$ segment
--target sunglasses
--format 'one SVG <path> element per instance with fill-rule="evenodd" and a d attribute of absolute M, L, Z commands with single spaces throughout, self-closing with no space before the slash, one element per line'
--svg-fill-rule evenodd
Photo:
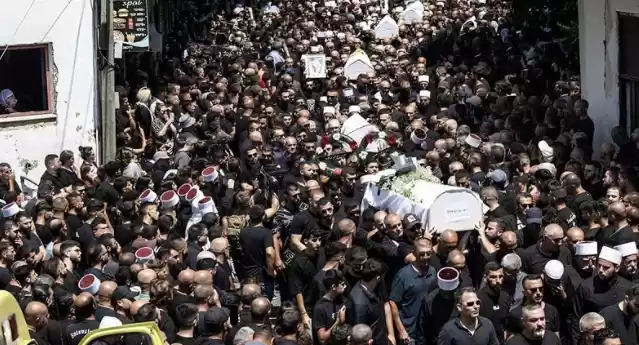
<path fill-rule="evenodd" d="M 471 301 L 466 303 L 465 305 L 468 307 L 479 306 L 481 305 L 481 301 L 479 300 L 475 300 L 477 301 Z"/>

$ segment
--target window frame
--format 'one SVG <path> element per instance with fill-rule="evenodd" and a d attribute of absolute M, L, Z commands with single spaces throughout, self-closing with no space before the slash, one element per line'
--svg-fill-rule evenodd
<path fill-rule="evenodd" d="M 619 105 L 619 117 L 618 122 L 621 127 L 626 129 L 626 134 L 630 135 L 633 129 L 639 125 L 639 114 L 636 113 L 639 111 L 639 75 L 633 75 L 626 73 L 622 51 L 627 48 L 622 40 L 623 35 L 628 35 L 628 33 L 624 33 L 620 24 L 622 17 L 633 18 L 639 21 L 639 13 L 620 11 L 615 12 L 617 16 L 618 56 L 618 65 L 617 70 L 619 94 L 618 107 Z"/>
<path fill-rule="evenodd" d="M 47 98 L 47 109 L 39 111 L 34 111 L 22 112 L 7 114 L 0 114 L 0 120 L 11 119 L 21 120 L 19 118 L 33 116 L 55 114 L 54 100 L 55 92 L 52 80 L 52 73 L 51 68 L 53 64 L 52 43 L 36 43 L 34 44 L 27 44 L 5 45 L 0 46 L 0 51 L 7 49 L 7 52 L 20 50 L 35 49 L 39 49 L 43 54 L 44 67 L 43 68 L 45 72 L 44 75 Z"/>

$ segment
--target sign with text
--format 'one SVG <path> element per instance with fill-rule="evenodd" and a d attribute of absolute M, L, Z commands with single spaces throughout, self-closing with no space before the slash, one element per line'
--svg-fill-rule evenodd
<path fill-rule="evenodd" d="M 137 52 L 148 51 L 150 46 L 150 37 L 147 0 L 113 0 L 113 28 L 114 42 L 122 42 L 122 52 Z"/>

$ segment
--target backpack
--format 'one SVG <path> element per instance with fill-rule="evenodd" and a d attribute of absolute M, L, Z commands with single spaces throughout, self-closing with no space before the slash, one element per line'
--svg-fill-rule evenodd
<path fill-rule="evenodd" d="M 235 236 L 239 236 L 241 229 L 245 227 L 248 221 L 248 215 L 232 215 L 228 217 L 228 223 L 227 236 L 231 237 Z"/>

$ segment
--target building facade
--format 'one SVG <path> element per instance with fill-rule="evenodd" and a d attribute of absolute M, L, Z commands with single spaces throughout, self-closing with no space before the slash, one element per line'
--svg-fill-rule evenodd
<path fill-rule="evenodd" d="M 99 94 L 96 90 L 97 53 L 95 41 L 95 16 L 94 7 L 99 5 L 99 0 L 0 0 L 0 20 L 4 28 L 0 32 L 0 90 L 10 89 L 19 101 L 14 113 L 0 115 L 0 162 L 10 163 L 17 176 L 26 176 L 37 182 L 44 171 L 44 159 L 47 154 L 58 153 L 65 148 L 77 152 L 80 145 L 90 145 L 97 149 L 96 140 L 96 125 L 99 112 L 97 107 Z"/>
<path fill-rule="evenodd" d="M 589 101 L 589 113 L 596 126 L 595 137 L 596 153 L 600 144 L 610 140 L 610 130 L 617 125 L 622 126 L 629 132 L 639 125 L 639 54 L 639 45 L 636 39 L 639 34 L 639 0 L 579 0 L 579 41 L 582 95 Z"/>

